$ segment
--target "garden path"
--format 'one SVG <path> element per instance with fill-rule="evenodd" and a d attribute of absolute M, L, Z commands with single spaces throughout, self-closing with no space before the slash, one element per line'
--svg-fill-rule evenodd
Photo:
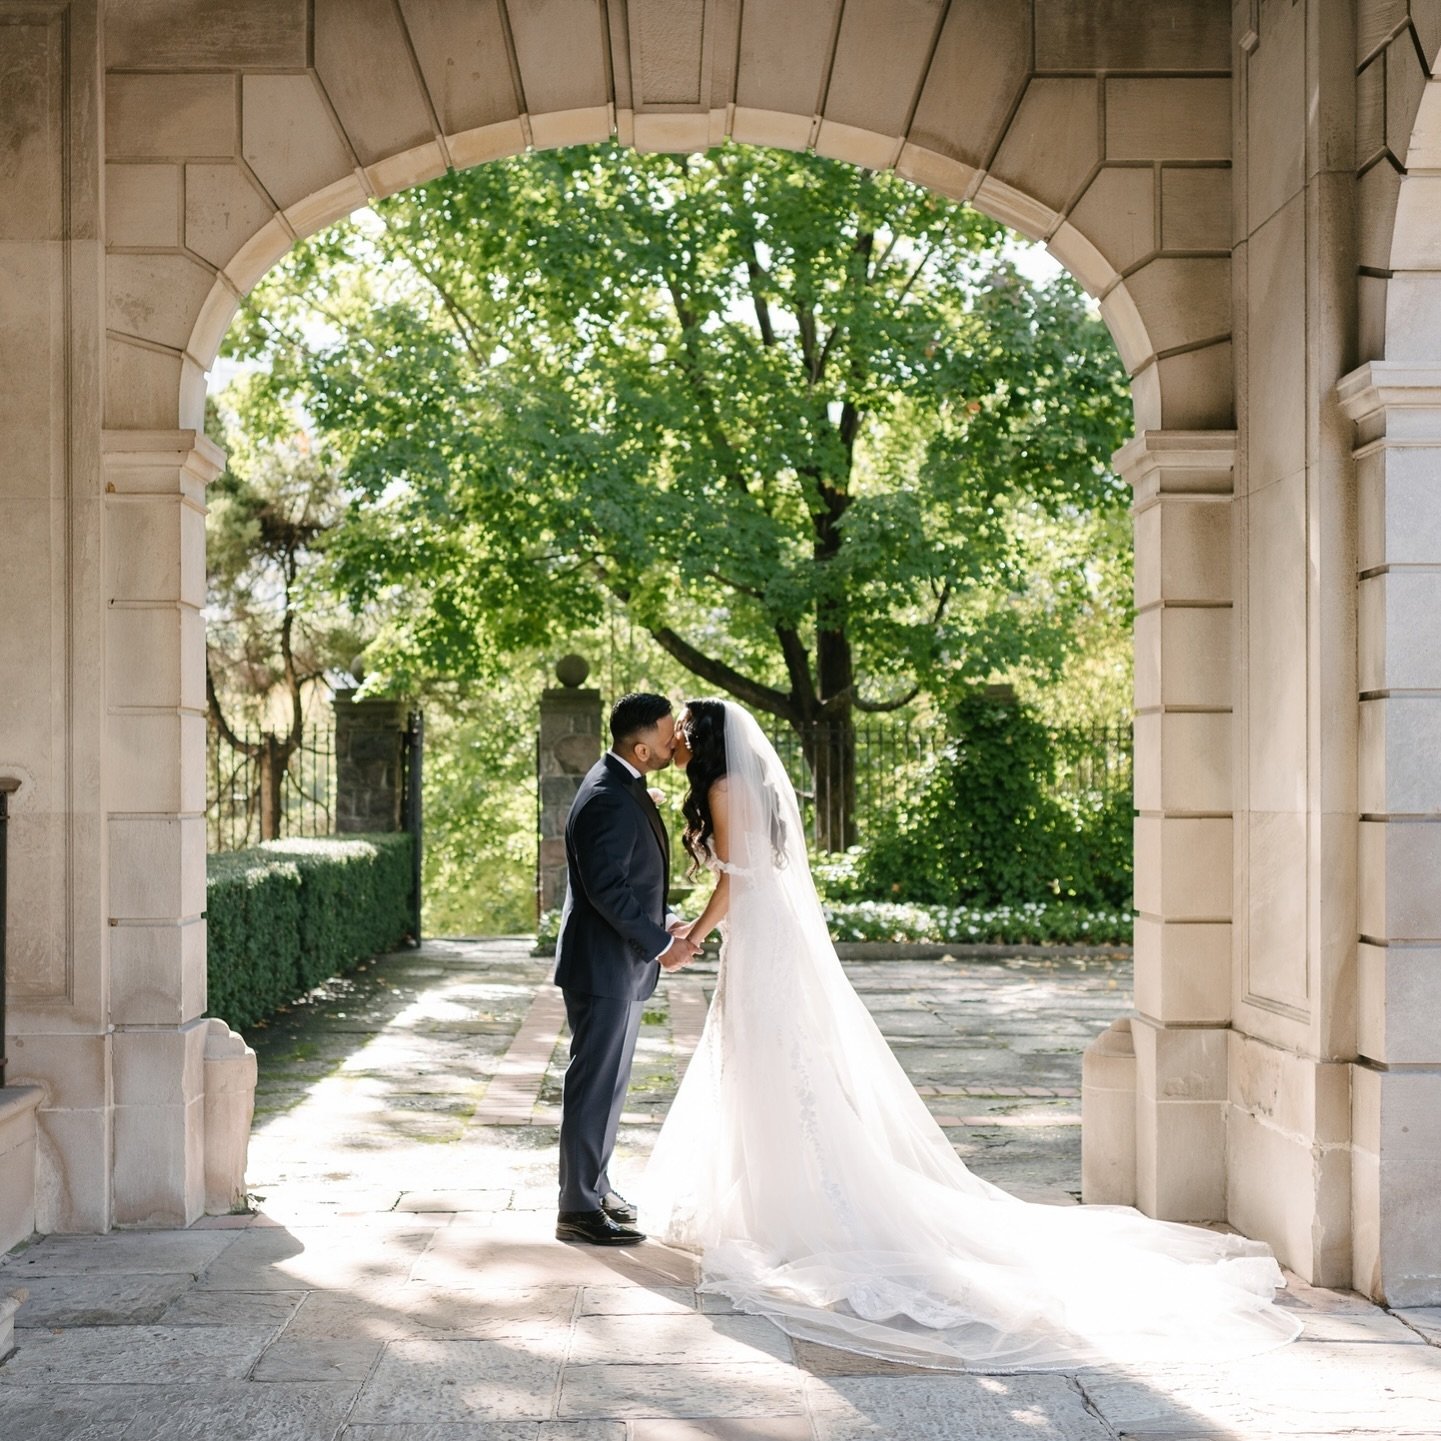
<path fill-rule="evenodd" d="M 857 1441 L 861 1438 L 1136 1441 L 1441 1435 L 1441 1310 L 1390 1313 L 1351 1294 L 1316 1291 L 1294 1280 L 1284 1300 L 1306 1314 L 1305 1340 L 1240 1365 L 1005 1376 L 923 1374 L 788 1340 L 767 1323 L 696 1297 L 690 1258 L 653 1244 L 617 1253 L 562 1246 L 552 1240 L 561 1012 L 544 963 L 517 941 L 443 941 L 379 961 L 256 1034 L 262 1069 L 250 1170 L 256 1214 L 206 1219 L 187 1230 L 40 1238 L 0 1262 L 0 1294 L 24 1286 L 15 1351 L 0 1369 L 0 1441 L 757 1441 Z M 1079 1182 L 1079 1071 L 1082 1046 L 1128 1004 L 1129 968 L 1124 959 L 1048 957 L 858 962 L 848 971 L 953 1142 L 977 1172 L 1033 1199 L 1072 1205 Z M 702 1022 L 713 966 L 665 978 L 647 1013 L 615 1169 L 620 1185 L 638 1173 Z"/>

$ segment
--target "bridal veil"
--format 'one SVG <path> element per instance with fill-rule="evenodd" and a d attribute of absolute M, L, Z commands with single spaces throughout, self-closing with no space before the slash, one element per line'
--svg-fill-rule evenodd
<path fill-rule="evenodd" d="M 1293 1339 L 1300 1325 L 1273 1301 L 1283 1275 L 1266 1246 L 1235 1235 L 1145 1217 L 1129 1207 L 1048 1205 L 1023 1202 L 971 1173 L 938 1127 L 841 969 L 812 881 L 796 798 L 778 756 L 748 711 L 726 702 L 731 898 L 717 987 L 703 1033 L 653 1151 L 644 1186 L 646 1228 L 664 1240 L 700 1252 L 704 1290 L 726 1295 L 743 1311 L 765 1315 L 792 1336 L 898 1361 L 952 1370 L 1066 1369 L 1106 1363 L 1221 1359 L 1254 1353 Z"/>

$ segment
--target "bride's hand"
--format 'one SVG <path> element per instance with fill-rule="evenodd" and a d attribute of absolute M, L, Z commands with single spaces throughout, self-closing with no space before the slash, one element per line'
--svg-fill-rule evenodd
<path fill-rule="evenodd" d="M 669 934 L 676 937 L 687 937 L 694 924 L 694 921 L 686 921 L 680 918 L 676 918 L 667 922 L 666 929 Z"/>

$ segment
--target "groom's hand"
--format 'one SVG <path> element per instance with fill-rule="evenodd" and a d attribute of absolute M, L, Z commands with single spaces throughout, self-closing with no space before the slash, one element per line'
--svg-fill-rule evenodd
<path fill-rule="evenodd" d="M 699 954 L 700 948 L 684 936 L 677 935 L 673 943 L 660 959 L 660 964 L 666 971 L 673 971 L 685 965 Z"/>

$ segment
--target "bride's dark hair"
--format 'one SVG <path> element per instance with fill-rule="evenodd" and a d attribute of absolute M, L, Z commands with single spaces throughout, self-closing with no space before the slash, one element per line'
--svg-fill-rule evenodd
<path fill-rule="evenodd" d="M 686 823 L 682 838 L 684 848 L 692 859 L 688 874 L 693 880 L 704 867 L 708 842 L 715 831 L 709 798 L 712 785 L 727 774 L 724 702 L 716 699 L 700 699 L 686 702 L 686 739 L 693 756 L 687 768 L 688 788 L 681 807 Z"/>
<path fill-rule="evenodd" d="M 712 787 L 728 774 L 725 731 L 726 703 L 716 698 L 688 701 L 685 708 L 686 738 L 692 754 L 687 770 L 688 787 L 681 808 L 687 823 L 681 840 L 692 861 L 687 873 L 692 880 L 705 868 L 709 853 L 707 846 L 714 832 L 710 798 Z M 779 867 L 785 865 L 786 832 L 779 805 L 768 782 L 764 782 L 770 824 L 773 861 Z"/>

